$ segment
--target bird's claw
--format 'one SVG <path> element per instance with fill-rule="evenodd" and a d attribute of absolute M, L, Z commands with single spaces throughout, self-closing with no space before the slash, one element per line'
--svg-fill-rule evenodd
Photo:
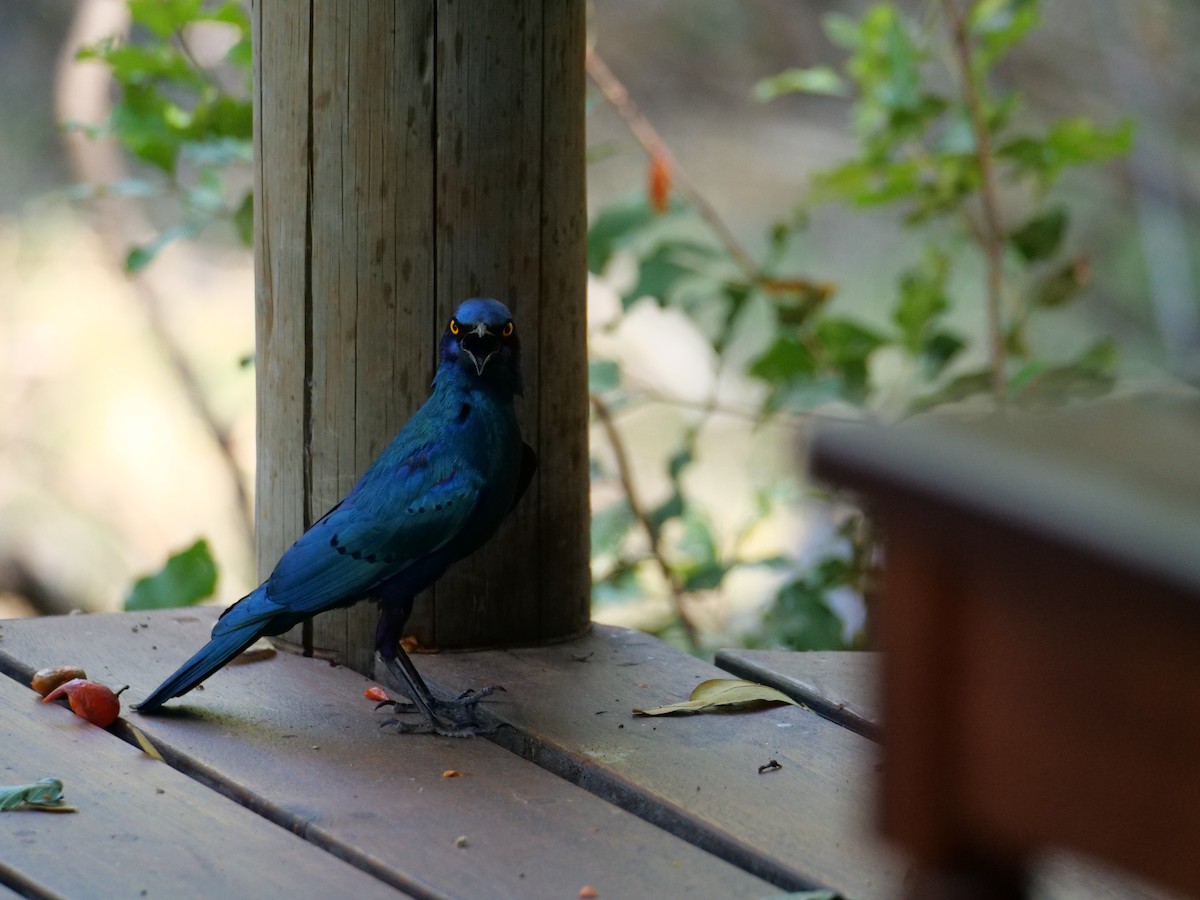
<path fill-rule="evenodd" d="M 407 701 L 400 701 L 388 699 L 378 702 L 375 707 L 376 711 L 388 707 L 392 708 L 392 712 L 403 713 L 414 713 L 419 711 L 415 704 Z"/>
<path fill-rule="evenodd" d="M 430 707 L 435 719 L 405 723 L 393 716 L 380 722 L 380 727 L 394 727 L 397 733 L 435 734 L 448 737 L 469 737 L 494 733 L 499 725 L 495 724 L 484 725 L 476 719 L 476 706 L 482 700 L 498 691 L 506 691 L 502 686 L 494 685 L 479 689 L 468 689 L 451 699 L 432 697 Z M 422 713 L 421 707 L 411 702 L 391 699 L 376 704 L 376 711 L 389 707 L 393 713 L 404 714 Z"/>

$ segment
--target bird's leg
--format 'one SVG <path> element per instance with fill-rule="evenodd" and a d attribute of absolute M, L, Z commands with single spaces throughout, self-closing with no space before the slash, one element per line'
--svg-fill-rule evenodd
<path fill-rule="evenodd" d="M 452 736 L 469 736 L 481 732 L 481 723 L 475 718 L 475 707 L 478 702 L 499 688 L 491 687 L 476 691 L 467 691 L 452 700 L 435 697 L 400 644 L 400 636 L 412 606 L 412 596 L 405 590 L 389 591 L 385 589 L 381 594 L 380 617 L 376 633 L 376 647 L 380 659 L 396 684 L 404 689 L 412 705 L 392 702 L 393 711 L 400 713 L 419 713 L 424 722 L 401 726 L 394 718 L 387 724 L 395 724 L 401 732 L 429 732 Z"/>
<path fill-rule="evenodd" d="M 487 732 L 475 716 L 475 704 L 498 689 L 493 686 L 477 691 L 468 691 L 448 701 L 437 698 L 428 687 L 403 648 L 396 646 L 393 653 L 380 652 L 380 659 L 395 681 L 402 686 L 412 702 L 412 709 L 395 708 L 399 712 L 416 711 L 425 721 L 421 723 L 403 724 L 391 719 L 386 724 L 396 725 L 398 731 L 405 732 L 435 733 L 446 736 L 470 736 Z"/>

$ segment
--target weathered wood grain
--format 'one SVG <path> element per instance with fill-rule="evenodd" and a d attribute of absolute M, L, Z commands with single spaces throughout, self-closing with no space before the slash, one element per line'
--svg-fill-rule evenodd
<path fill-rule="evenodd" d="M 503 700 L 488 707 L 515 730 L 501 730 L 495 739 L 517 752 L 713 852 L 788 889 L 824 884 L 855 898 L 894 897 L 904 871 L 875 836 L 871 818 L 877 749 L 871 742 L 802 708 L 786 707 L 753 712 L 664 718 L 634 718 L 630 710 L 685 699 L 698 682 L 724 673 L 644 634 L 597 626 L 587 638 L 550 647 L 419 657 L 422 672 L 453 685 L 499 683 L 509 689 Z M 782 764 L 779 770 L 759 774 L 758 768 L 773 758 Z"/>
<path fill-rule="evenodd" d="M 771 885 L 712 856 L 485 740 L 460 740 L 396 734 L 378 727 L 381 716 L 361 694 L 372 682 L 346 669 L 318 660 L 280 654 L 266 661 L 226 667 L 206 682 L 205 688 L 171 703 L 163 716 L 127 715 L 177 767 L 372 874 L 418 895 L 503 898 L 575 897 L 584 885 L 594 885 L 603 897 L 763 897 L 773 892 Z M 107 683 L 132 683 L 130 702 L 136 702 L 206 636 L 216 611 L 201 609 L 150 614 L 65 617 L 5 623 L 0 631 L 0 664 L 29 671 L 50 661 L 70 660 L 85 666 L 92 677 Z M 527 694 L 520 684 L 509 682 L 514 697 Z M 463 772 L 462 777 L 442 777 L 447 770 Z M 461 688 L 457 674 L 446 678 Z"/>
<path fill-rule="evenodd" d="M 259 557 L 263 577 L 290 543 L 341 497 L 427 394 L 438 336 L 457 303 L 469 296 L 494 295 L 514 308 L 525 357 L 524 429 L 541 456 L 541 472 L 496 540 L 419 599 L 410 629 L 424 645 L 465 646 L 560 639 L 586 628 L 588 600 L 584 207 L 582 0 L 493 0 L 481 4 L 445 0 L 367 5 L 314 0 L 304 4 L 256 4 L 256 137 L 259 342 Z M 373 662 L 374 609 L 363 605 L 322 615 L 288 636 L 295 643 L 369 673 Z"/>
<path fill-rule="evenodd" d="M 589 406 L 587 377 L 586 304 L 577 300 L 586 294 L 586 146 L 584 121 L 586 21 L 583 3 L 543 3 L 544 35 L 543 48 L 541 254 L 537 385 L 546 386 L 538 395 L 538 432 L 541 461 L 536 501 L 539 530 L 537 550 L 544 562 L 539 568 L 539 633 L 546 638 L 582 633 L 590 617 L 590 492 L 573 487 L 590 483 L 587 419 Z"/>
<path fill-rule="evenodd" d="M 586 626 L 589 589 L 587 556 L 588 490 L 584 245 L 586 234 L 583 137 L 583 4 L 574 0 L 493 0 L 484 4 L 447 0 L 438 5 L 436 29 L 436 299 L 443 322 L 464 296 L 494 296 L 511 304 L 522 343 L 524 381 L 523 431 L 540 456 L 539 472 L 527 495 L 491 543 L 446 575 L 434 589 L 437 646 L 453 647 L 531 643 L 577 634 Z"/>
<path fill-rule="evenodd" d="M 402 893 L 284 830 L 266 825 L 261 818 L 55 704 L 42 704 L 36 692 L 0 675 L 0 782 L 12 785 L 54 776 L 63 782 L 66 801 L 80 810 L 76 813 L 9 812 L 0 816 L 0 883 L 10 883 L 27 894 L 72 897 L 202 896 L 219 897 L 344 896 L 399 897 Z"/>
<path fill-rule="evenodd" d="M 313 521 L 337 503 L 427 395 L 434 367 L 434 341 L 439 327 L 429 303 L 435 289 L 430 225 L 433 216 L 432 97 L 432 5 L 427 3 L 370 5 L 318 2 L 313 4 L 310 240 L 312 292 L 310 348 L 311 410 L 307 438 L 311 471 L 306 520 Z M 313 651 L 334 655 L 359 672 L 371 671 L 376 611 L 369 603 L 323 615 L 313 621 Z"/>
<path fill-rule="evenodd" d="M 312 300 L 308 260 L 310 172 L 309 108 L 307 95 L 310 21 L 300 5 L 265 2 L 253 5 L 255 182 L 254 186 L 256 341 L 256 530 L 259 577 L 264 579 L 280 556 L 307 526 L 307 482 L 304 435 L 308 424 L 308 355 L 306 343 Z M 305 90 L 282 89 L 282 85 L 305 85 Z"/>
<path fill-rule="evenodd" d="M 724 649 L 717 652 L 714 662 L 717 666 L 739 677 L 769 685 L 806 704 L 819 714 L 862 735 L 878 740 L 880 721 L 877 680 L 880 661 L 877 654 L 860 652 L 800 652 L 769 650 Z"/>
<path fill-rule="evenodd" d="M 717 652 L 717 664 L 730 673 L 776 687 L 834 721 L 877 740 L 882 736 L 878 680 L 882 661 L 878 653 L 856 652 L 800 652 L 732 649 Z M 1040 900 L 1165 900 L 1175 895 L 1094 860 L 1063 853 L 1052 853 L 1040 857 L 1032 866 L 1032 895 Z"/>

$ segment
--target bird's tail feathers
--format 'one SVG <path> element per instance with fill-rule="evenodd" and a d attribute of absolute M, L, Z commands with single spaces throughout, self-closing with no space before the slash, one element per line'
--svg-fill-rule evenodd
<path fill-rule="evenodd" d="M 272 616 L 261 609 L 262 602 L 267 600 L 261 587 L 226 611 L 214 627 L 211 640 L 185 663 L 147 698 L 135 706 L 139 712 L 148 713 L 156 711 L 169 699 L 183 695 L 195 687 L 235 657 L 262 635 L 268 632 Z"/>

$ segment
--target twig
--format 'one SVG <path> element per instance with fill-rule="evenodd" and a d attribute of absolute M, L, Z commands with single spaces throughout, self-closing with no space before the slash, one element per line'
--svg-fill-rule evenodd
<path fill-rule="evenodd" d="M 153 335 L 183 391 L 195 416 L 200 420 L 211 440 L 226 471 L 237 500 L 239 524 L 248 547 L 254 548 L 255 543 L 253 516 L 253 502 L 234 454 L 230 429 L 220 422 L 181 344 L 166 325 L 159 296 L 143 278 L 133 277 L 129 282 L 134 289 Z"/>
<path fill-rule="evenodd" d="M 105 121 L 110 114 L 109 78 L 102 66 L 76 66 L 73 54 L 79 46 L 93 43 L 100 38 L 129 30 L 129 13 L 124 4 L 108 4 L 90 0 L 80 5 L 56 67 L 56 112 L 62 121 Z M 238 522 L 249 547 L 254 547 L 253 509 L 249 491 L 233 453 L 230 430 L 219 421 L 181 344 L 166 326 L 160 295 L 143 275 L 129 281 L 170 369 L 182 387 L 193 412 L 203 424 L 228 475 L 237 500 Z M 127 177 L 124 160 L 113 141 L 94 141 L 76 132 L 65 137 L 71 167 L 80 181 L 93 184 L 113 184 Z M 150 226 L 135 208 L 109 198 L 101 198 L 95 206 L 103 225 L 96 230 L 111 251 L 113 259 L 120 259 L 130 235 L 150 231 Z"/>
<path fill-rule="evenodd" d="M 659 530 L 644 509 L 633 482 L 632 471 L 622 438 L 617 428 L 607 404 L 597 394 L 591 394 L 589 399 L 613 451 L 620 480 L 633 516 L 646 533 L 649 542 L 651 555 L 659 568 L 668 586 L 676 612 L 691 650 L 699 650 L 700 645 L 698 629 L 687 611 L 684 597 L 685 591 L 662 552 Z"/>
<path fill-rule="evenodd" d="M 593 48 L 589 48 L 586 55 L 586 68 L 588 75 L 623 119 L 633 135 L 651 159 L 669 160 L 675 185 L 708 224 L 729 253 L 749 278 L 758 279 L 760 267 L 732 232 L 715 209 L 699 191 L 680 166 L 660 134 L 638 108 L 625 87 Z"/>
<path fill-rule="evenodd" d="M 986 267 L 987 311 L 993 390 L 998 402 L 1003 405 L 1007 398 L 1006 377 L 1006 352 L 1002 313 L 1003 295 L 1003 265 L 1004 239 L 996 195 L 996 180 L 993 166 L 990 136 L 984 119 L 981 99 L 972 66 L 971 47 L 965 19 L 953 0 L 942 0 L 944 16 L 953 34 L 955 53 L 963 83 L 963 98 L 969 114 L 974 140 L 976 158 L 980 173 L 980 195 L 984 226 L 973 233 L 984 252 Z"/>

